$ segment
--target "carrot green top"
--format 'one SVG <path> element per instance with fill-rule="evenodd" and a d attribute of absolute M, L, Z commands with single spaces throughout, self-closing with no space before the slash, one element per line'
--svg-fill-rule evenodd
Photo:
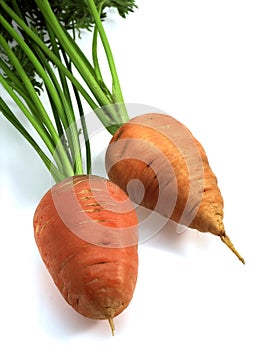
<path fill-rule="evenodd" d="M 115 7 L 123 18 L 136 7 L 134 1 L 128 0 L 103 1 L 83 0 L 61 0 L 50 1 L 46 0 L 24 1 L 13 0 L 8 1 L 0 0 L 0 83 L 39 135 L 45 146 L 43 149 L 5 101 L 0 96 L 0 111 L 28 141 L 36 151 L 51 173 L 56 182 L 69 176 L 91 172 L 91 160 L 90 141 L 84 116 L 83 104 L 84 99 L 112 135 L 120 125 L 129 119 L 126 110 L 112 52 L 102 22 L 106 16 L 106 7 Z M 76 39 L 81 28 L 93 29 L 92 50 L 92 63 L 78 46 Z M 98 41 L 99 37 L 103 45 L 106 55 L 112 79 L 112 85 L 110 89 L 105 83 L 100 68 L 100 63 L 98 57 Z M 85 143 L 86 155 L 86 169 L 83 169 L 81 149 L 81 137 Z M 42 89 L 46 92 L 50 109 L 46 109 L 40 97 Z M 77 108 L 79 116 L 76 115 Z"/>

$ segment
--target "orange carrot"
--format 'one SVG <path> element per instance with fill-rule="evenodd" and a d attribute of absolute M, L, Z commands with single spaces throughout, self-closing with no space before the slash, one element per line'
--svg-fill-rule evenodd
<path fill-rule="evenodd" d="M 138 265 L 137 244 L 138 240 L 137 231 L 137 217 L 132 204 L 125 193 L 116 185 L 107 180 L 97 176 L 90 176 L 82 175 L 68 178 L 57 184 L 44 195 L 37 208 L 34 217 L 34 232 L 37 245 L 42 258 L 49 272 L 58 288 L 65 299 L 77 312 L 89 318 L 98 319 L 108 319 L 113 333 L 114 329 L 113 318 L 124 310 L 130 302 L 133 295 L 137 279 Z"/>
<path fill-rule="evenodd" d="M 210 232 L 220 237 L 223 242 L 232 250 L 244 264 L 244 260 L 237 251 L 226 234 L 223 223 L 223 199 L 217 184 L 217 179 L 210 167 L 205 151 L 202 146 L 185 126 L 172 117 L 162 114 L 153 113 L 139 116 L 132 119 L 127 123 L 121 126 L 115 134 L 112 139 L 106 153 L 106 168 L 110 179 L 117 184 L 130 195 L 131 199 L 135 202 L 138 195 L 138 182 L 130 181 L 136 179 L 144 185 L 144 196 L 140 204 L 163 215 L 179 223 L 203 232 Z"/>

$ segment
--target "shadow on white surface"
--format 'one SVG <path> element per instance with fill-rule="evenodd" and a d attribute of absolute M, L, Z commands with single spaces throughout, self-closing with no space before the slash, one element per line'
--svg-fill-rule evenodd
<path fill-rule="evenodd" d="M 142 207 L 137 207 L 137 212 L 140 224 L 140 244 L 145 244 L 149 247 L 180 256 L 184 256 L 187 254 L 187 250 L 193 248 L 199 250 L 205 250 L 210 247 L 210 234 L 201 233 L 196 230 L 185 227 L 165 218 L 158 214 Z"/>

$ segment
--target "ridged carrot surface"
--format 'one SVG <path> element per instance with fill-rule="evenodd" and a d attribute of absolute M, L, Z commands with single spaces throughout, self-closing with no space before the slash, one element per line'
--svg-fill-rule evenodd
<path fill-rule="evenodd" d="M 119 187 L 107 180 L 97 176 L 88 176 L 82 175 L 68 178 L 57 184 L 44 195 L 37 208 L 34 217 L 34 232 L 37 245 L 42 258 L 56 285 L 67 302 L 78 312 L 87 317 L 95 319 L 108 319 L 113 331 L 113 318 L 124 310 L 130 302 L 133 295 L 136 283 L 138 268 L 137 244 L 138 240 L 137 231 L 137 216 L 131 203 L 127 196 Z"/>
<path fill-rule="evenodd" d="M 243 262 L 245 262 L 236 250 L 225 232 L 223 221 L 223 199 L 217 183 L 217 179 L 210 166 L 205 151 L 200 143 L 184 125 L 170 116 L 154 113 L 138 116 L 121 126 L 112 139 L 106 153 L 106 167 L 109 178 L 127 192 L 135 202 L 139 191 L 138 184 L 142 184 L 144 189 L 144 195 L 140 204 L 163 215 L 179 223 L 203 232 L 210 232 L 220 237 L 238 257 Z M 140 181 L 134 182 L 134 178 Z"/>

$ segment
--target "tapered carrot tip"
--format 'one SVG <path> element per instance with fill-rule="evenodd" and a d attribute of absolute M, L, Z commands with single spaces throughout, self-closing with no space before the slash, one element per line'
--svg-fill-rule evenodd
<path fill-rule="evenodd" d="M 224 233 L 224 234 L 220 236 L 221 239 L 223 243 L 227 245 L 230 250 L 234 253 L 243 264 L 245 264 L 245 260 L 244 259 L 239 253 L 236 249 L 228 236 Z"/>
<path fill-rule="evenodd" d="M 115 328 L 113 318 L 110 318 L 108 319 L 112 334 L 113 337 L 114 335 Z"/>

